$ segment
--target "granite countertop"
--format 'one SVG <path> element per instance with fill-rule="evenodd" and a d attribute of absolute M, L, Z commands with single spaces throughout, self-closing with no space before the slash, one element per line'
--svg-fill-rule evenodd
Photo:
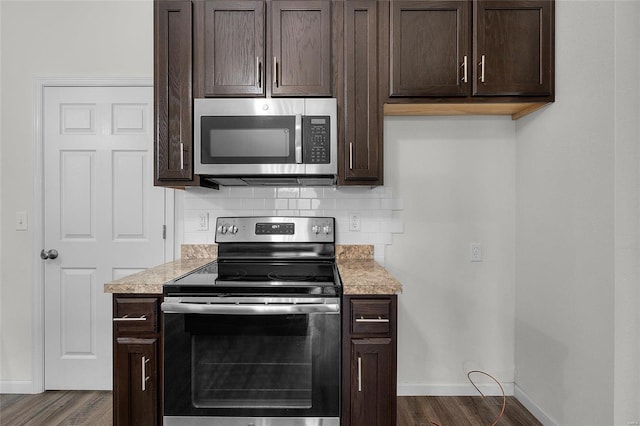
<path fill-rule="evenodd" d="M 336 254 L 338 268 L 343 284 L 343 293 L 349 295 L 368 294 L 396 294 L 402 292 L 402 285 L 373 259 L 373 245 L 337 245 Z M 147 294 L 161 294 L 163 284 L 188 273 L 197 268 L 215 260 L 217 256 L 217 245 L 182 245 L 181 250 L 181 258 L 111 282 L 104 285 L 104 293 Z"/>
<path fill-rule="evenodd" d="M 175 261 L 169 262 L 111 282 L 104 285 L 104 293 L 132 294 L 162 294 L 162 288 L 165 283 L 188 273 L 202 266 L 215 260 L 217 255 L 217 246 L 213 245 L 183 245 L 181 248 L 181 258 Z"/>

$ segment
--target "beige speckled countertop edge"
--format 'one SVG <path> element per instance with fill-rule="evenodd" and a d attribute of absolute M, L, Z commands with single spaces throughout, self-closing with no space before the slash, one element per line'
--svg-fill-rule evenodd
<path fill-rule="evenodd" d="M 336 255 L 338 268 L 343 284 L 343 291 L 345 295 L 372 294 L 397 294 L 402 292 L 402 284 L 389 274 L 385 268 L 373 260 L 373 245 L 336 245 Z M 118 294 L 161 294 L 163 284 L 192 271 L 197 268 L 215 260 L 217 253 L 217 246 L 209 244 L 210 245 L 182 245 L 181 250 L 181 259 L 163 264 L 132 275 L 104 284 L 104 292 Z"/>

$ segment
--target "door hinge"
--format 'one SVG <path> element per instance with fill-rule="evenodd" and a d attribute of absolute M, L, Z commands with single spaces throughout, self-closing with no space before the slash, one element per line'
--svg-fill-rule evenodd
<path fill-rule="evenodd" d="M 166 239 L 166 225 L 162 225 L 162 239 Z"/>

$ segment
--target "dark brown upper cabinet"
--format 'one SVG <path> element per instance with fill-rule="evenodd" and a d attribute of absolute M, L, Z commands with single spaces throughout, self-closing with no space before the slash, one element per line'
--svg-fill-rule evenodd
<path fill-rule="evenodd" d="M 337 97 L 343 106 L 341 140 L 339 162 L 339 183 L 343 185 L 381 185 L 383 181 L 382 164 L 382 128 L 381 111 L 382 105 L 379 101 L 378 90 L 378 56 L 379 52 L 378 31 L 379 20 L 378 0 L 349 0 L 344 2 L 344 35 L 343 40 L 344 56 L 344 96 Z"/>
<path fill-rule="evenodd" d="M 194 96 L 200 97 L 326 96 L 331 96 L 331 0 L 275 0 L 267 2 L 252 0 L 207 0 L 202 2 L 195 2 L 194 54 Z"/>
<path fill-rule="evenodd" d="M 391 66 L 390 73 L 390 96 L 467 96 L 469 88 L 471 60 L 470 55 L 470 18 L 471 4 L 466 1 L 392 1 L 390 11 Z"/>
<path fill-rule="evenodd" d="M 192 96 L 192 16 L 191 1 L 186 0 L 154 1 L 154 108 L 155 128 L 154 147 L 155 159 L 154 184 L 161 186 L 181 186 L 197 184 L 193 171 Z"/>
<path fill-rule="evenodd" d="M 473 69 L 473 95 L 535 96 L 552 95 L 553 61 L 552 36 L 553 3 L 548 0 L 528 0 L 506 1 L 478 0 L 473 2 L 474 30 L 474 41 L 473 48 L 475 63 Z"/>
<path fill-rule="evenodd" d="M 421 0 L 391 0 L 389 7 L 389 68 L 387 102 L 411 101 L 411 97 L 438 98 L 446 102 L 523 102 L 523 96 L 526 101 L 553 102 L 554 46 L 554 0 L 459 0 L 443 1 Z M 419 102 L 435 102 L 427 99 Z"/>
<path fill-rule="evenodd" d="M 195 56 L 204 62 L 196 66 L 196 71 L 203 70 L 203 96 L 265 96 L 265 5 L 264 1 L 240 0 L 212 0 L 195 3 L 196 29 L 194 43 L 197 52 Z"/>

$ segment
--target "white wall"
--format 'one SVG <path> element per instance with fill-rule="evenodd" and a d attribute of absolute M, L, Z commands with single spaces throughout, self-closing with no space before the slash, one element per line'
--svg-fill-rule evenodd
<path fill-rule="evenodd" d="M 640 111 L 638 107 L 638 2 L 557 1 L 556 6 L 556 102 L 541 112 L 518 121 L 516 129 L 516 296 L 515 347 L 516 383 L 524 399 L 545 415 L 548 424 L 573 425 L 627 425 L 639 421 L 638 365 L 640 358 L 638 339 L 638 221 L 638 124 Z"/>
<path fill-rule="evenodd" d="M 640 1 L 616 2 L 615 17 L 615 73 L 615 222 L 615 306 L 614 319 L 615 323 L 614 354 L 614 425 L 628 425 L 633 421 L 640 422 L 640 314 L 638 308 L 640 304 L 640 223 L 640 78 L 640 7 Z"/>
<path fill-rule="evenodd" d="M 89 2 L 27 1 L 2 0 L 0 4 L 0 37 L 2 41 L 0 74 L 2 91 L 1 102 L 2 114 L 1 140 L 2 144 L 1 173 L 1 244 L 0 283 L 2 295 L 0 302 L 0 321 L 2 328 L 0 335 L 0 390 L 28 391 L 33 384 L 32 357 L 32 302 L 33 269 L 40 261 L 38 255 L 41 247 L 33 247 L 32 226 L 28 232 L 15 231 L 13 222 L 16 211 L 27 211 L 31 222 L 33 215 L 34 79 L 46 77 L 142 77 L 151 79 L 153 75 L 153 10 L 151 1 L 93 1 Z"/>
<path fill-rule="evenodd" d="M 399 300 L 399 326 L 398 381 L 401 394 L 478 394 L 467 381 L 466 374 L 471 369 L 480 369 L 492 374 L 511 389 L 514 378 L 514 214 L 515 125 L 509 118 L 479 117 L 386 117 L 385 122 L 385 180 L 403 202 L 404 210 L 394 212 L 394 217 L 404 222 L 404 234 L 394 234 L 393 244 L 387 248 L 387 268 L 403 282 L 404 291 Z M 470 262 L 470 245 L 473 241 L 482 243 L 483 262 Z M 495 386 L 490 392 L 499 393 Z"/>

